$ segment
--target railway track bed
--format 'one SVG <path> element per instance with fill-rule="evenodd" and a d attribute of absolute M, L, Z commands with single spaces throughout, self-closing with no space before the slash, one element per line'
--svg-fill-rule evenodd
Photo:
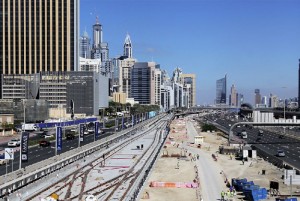
<path fill-rule="evenodd" d="M 31 189 L 29 195 L 27 190 L 27 196 L 19 199 L 24 200 L 38 201 L 53 194 L 57 194 L 60 200 L 70 201 L 80 200 L 78 201 L 85 200 L 86 196 L 93 195 L 98 200 L 124 200 L 126 197 L 128 192 L 148 160 L 156 152 L 160 142 L 161 134 L 161 129 L 165 129 L 166 122 L 160 122 L 138 135 L 130 137 L 113 145 L 103 155 L 103 152 L 94 153 L 88 156 L 82 161 L 78 161 L 66 170 L 62 169 L 61 171 L 54 173 L 47 179 L 40 181 L 44 185 L 44 189 L 39 189 L 39 184 L 35 185 L 36 190 Z M 49 185 L 45 189 L 45 181 Z M 28 186 L 27 188 L 32 188 L 32 186 Z M 25 193 L 26 189 L 23 190 Z"/>

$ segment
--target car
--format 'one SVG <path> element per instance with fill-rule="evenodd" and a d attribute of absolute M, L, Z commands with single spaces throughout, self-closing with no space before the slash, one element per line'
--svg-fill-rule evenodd
<path fill-rule="evenodd" d="M 42 147 L 47 147 L 51 145 L 51 143 L 50 142 L 46 140 L 43 140 L 39 142 L 39 146 Z"/>
<path fill-rule="evenodd" d="M 283 139 L 284 137 L 284 135 L 280 134 L 279 137 L 279 139 Z"/>
<path fill-rule="evenodd" d="M 21 142 L 20 139 L 14 138 L 16 139 L 12 139 L 8 142 L 7 146 L 10 147 L 15 147 L 20 146 Z"/>
<path fill-rule="evenodd" d="M 41 138 L 45 138 L 45 135 L 47 135 L 47 131 L 38 131 L 34 133 L 39 136 Z"/>
<path fill-rule="evenodd" d="M 278 150 L 276 155 L 279 157 L 285 157 L 285 152 L 282 150 Z"/>
<path fill-rule="evenodd" d="M 55 136 L 51 134 L 47 134 L 43 137 L 46 139 L 49 138 L 53 138 Z"/>
<path fill-rule="evenodd" d="M 70 133 L 66 135 L 66 139 L 68 140 L 72 140 L 75 139 L 75 135 Z"/>
<path fill-rule="evenodd" d="M 124 116 L 125 115 L 121 112 L 117 112 L 116 115 L 120 117 Z"/>
<path fill-rule="evenodd" d="M 263 130 L 259 130 L 258 135 L 261 136 L 263 135 Z"/>
<path fill-rule="evenodd" d="M 8 163 L 9 160 L 7 159 L 0 159 L 0 165 L 6 165 L 4 164 Z"/>
<path fill-rule="evenodd" d="M 95 129 L 93 128 L 89 128 L 88 131 L 89 134 L 93 134 Z"/>

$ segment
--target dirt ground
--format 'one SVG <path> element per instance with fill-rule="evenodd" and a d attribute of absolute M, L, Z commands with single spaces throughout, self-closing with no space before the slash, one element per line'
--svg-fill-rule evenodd
<path fill-rule="evenodd" d="M 290 195 L 290 187 L 284 184 L 281 178 L 283 174 L 283 170 L 276 167 L 260 158 L 250 160 L 245 162 L 244 166 L 240 160 L 230 159 L 230 155 L 222 155 L 217 152 L 220 145 L 224 145 L 228 142 L 216 132 L 209 133 L 205 132 L 201 132 L 199 125 L 195 121 L 186 119 L 175 119 L 170 126 L 171 130 L 162 150 L 160 157 L 156 163 L 149 177 L 145 188 L 142 194 L 142 200 L 157 201 L 169 200 L 176 201 L 189 200 L 187 201 L 200 200 L 201 196 L 201 185 L 206 185 L 201 183 L 201 178 L 199 179 L 195 168 L 196 160 L 192 160 L 198 156 L 194 155 L 189 155 L 191 149 L 196 151 L 201 149 L 202 151 L 201 157 L 206 157 L 212 160 L 212 154 L 215 154 L 217 158 L 215 165 L 223 171 L 219 173 L 223 179 L 227 178 L 230 182 L 232 178 L 246 178 L 250 181 L 254 181 L 255 185 L 266 188 L 268 191 L 270 181 L 279 181 L 279 192 L 283 195 Z M 152 181 L 161 182 L 191 182 L 195 181 L 200 183 L 200 187 L 194 188 L 150 187 Z M 194 135 L 187 133 L 187 121 L 192 122 L 198 134 L 204 136 L 204 142 L 202 143 L 201 148 L 189 143 L 193 142 Z M 300 186 L 293 185 L 292 190 L 295 197 L 295 190 L 300 190 Z M 236 196 L 231 200 L 242 200 L 241 196 Z M 268 200 L 275 200 L 275 197 L 269 196 Z M 188 148 L 184 147 L 183 144 L 190 144 Z M 261 174 L 262 170 L 267 172 L 263 175 Z"/>

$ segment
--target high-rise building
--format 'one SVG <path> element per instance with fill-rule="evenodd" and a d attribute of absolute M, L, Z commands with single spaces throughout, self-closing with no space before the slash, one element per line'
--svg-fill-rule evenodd
<path fill-rule="evenodd" d="M 131 98 L 131 79 L 132 69 L 136 61 L 136 59 L 132 58 L 132 49 L 130 37 L 127 33 L 125 40 L 124 46 L 123 47 L 124 55 L 117 58 L 112 59 L 110 62 L 110 67 L 112 76 L 112 91 L 115 92 L 121 92 L 126 93 L 126 98 Z"/>
<path fill-rule="evenodd" d="M 255 89 L 255 105 L 261 104 L 261 97 L 260 90 L 259 89 Z"/>
<path fill-rule="evenodd" d="M 93 25 L 93 48 L 100 48 L 100 44 L 102 43 L 102 26 L 99 22 L 99 20 L 97 16 L 96 19 L 96 24 Z"/>
<path fill-rule="evenodd" d="M 278 107 L 279 103 L 278 97 L 276 95 L 270 94 L 269 99 L 269 107 L 272 108 Z"/>
<path fill-rule="evenodd" d="M 227 85 L 226 87 L 227 79 L 227 75 L 225 75 L 225 77 L 220 79 L 216 81 L 216 104 L 226 104 L 227 90 Z"/>
<path fill-rule="evenodd" d="M 96 19 L 96 23 L 93 26 L 93 46 L 91 52 L 91 58 L 94 59 L 101 59 L 101 72 L 105 74 L 110 76 L 110 74 L 112 71 L 112 62 L 109 58 L 109 49 L 108 44 L 107 42 L 103 42 L 103 37 L 102 26 L 99 22 L 98 16 Z"/>
<path fill-rule="evenodd" d="M 91 54 L 90 39 L 87 32 L 85 30 L 83 34 L 80 38 L 80 40 L 79 44 L 80 42 L 79 48 L 80 46 L 80 57 L 87 59 L 90 59 L 91 58 Z"/>
<path fill-rule="evenodd" d="M 113 65 L 113 72 L 112 81 L 113 91 L 116 92 L 121 92 L 126 93 L 126 97 L 129 98 L 131 97 L 131 73 L 134 63 L 135 65 L 136 60 L 132 58 L 127 58 L 127 56 L 121 56 L 121 57 L 113 59 L 112 63 Z"/>
<path fill-rule="evenodd" d="M 182 73 L 182 69 L 178 67 L 177 66 L 173 72 L 172 81 L 178 83 L 180 82 L 180 76 Z"/>
<path fill-rule="evenodd" d="M 229 101 L 229 105 L 232 106 L 237 106 L 237 101 L 238 99 L 237 94 L 238 96 L 234 83 L 231 87 L 231 88 L 230 92 L 231 90 Z"/>
<path fill-rule="evenodd" d="M 127 58 L 132 58 L 133 54 L 132 56 L 132 45 L 131 40 L 129 34 L 127 34 L 125 39 L 124 46 L 124 51 L 123 55 L 129 57 Z"/>
<path fill-rule="evenodd" d="M 244 102 L 244 98 L 243 94 L 238 93 L 237 96 L 237 106 L 240 107 Z"/>
<path fill-rule="evenodd" d="M 261 102 L 261 103 L 267 107 L 268 107 L 268 100 L 267 96 L 263 96 Z"/>
<path fill-rule="evenodd" d="M 101 72 L 105 73 L 106 74 L 111 73 L 112 69 L 112 62 L 109 58 L 109 52 L 108 43 L 104 42 L 103 41 L 100 45 L 100 52 L 102 64 L 101 67 Z"/>
<path fill-rule="evenodd" d="M 166 70 L 161 70 L 161 104 L 160 104 L 163 110 L 167 111 L 172 108 L 174 107 L 174 90 L 172 86 L 172 82 Z"/>
<path fill-rule="evenodd" d="M 183 89 L 185 93 L 185 95 L 184 106 L 189 108 L 196 105 L 196 75 L 194 74 L 183 74 L 183 73 L 179 75 L 181 82 L 182 85 L 183 83 Z"/>
<path fill-rule="evenodd" d="M 159 68 L 155 63 L 156 62 L 136 62 L 133 67 L 132 69 L 131 78 L 131 97 L 135 99 L 134 100 L 139 102 L 141 104 L 151 104 L 160 105 L 161 101 L 161 72 Z"/>
<path fill-rule="evenodd" d="M 37 73 L 41 71 L 72 71 L 78 69 L 79 49 L 79 0 L 29 0 L 2 0 L 0 4 L 0 22 L 1 26 L 0 35 L 0 74 L 30 74 Z"/>

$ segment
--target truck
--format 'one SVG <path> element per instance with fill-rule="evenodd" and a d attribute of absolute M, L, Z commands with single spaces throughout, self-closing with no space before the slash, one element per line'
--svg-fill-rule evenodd
<path fill-rule="evenodd" d="M 28 131 L 37 131 L 38 130 L 38 126 L 37 128 L 36 124 L 22 124 L 22 131 L 25 131 L 23 130 Z"/>
<path fill-rule="evenodd" d="M 246 131 L 242 131 L 241 136 L 243 139 L 247 139 L 247 132 Z"/>

